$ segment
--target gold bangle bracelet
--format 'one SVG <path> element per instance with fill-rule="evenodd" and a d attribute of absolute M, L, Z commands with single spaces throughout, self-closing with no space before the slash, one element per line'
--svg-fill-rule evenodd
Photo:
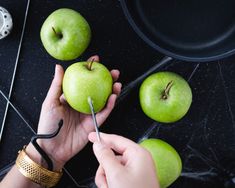
<path fill-rule="evenodd" d="M 27 154 L 24 147 L 20 152 L 19 150 L 19 154 L 16 160 L 16 165 L 18 169 L 22 175 L 28 178 L 32 181 L 42 186 L 47 187 L 52 187 L 56 185 L 59 181 L 62 175 L 62 171 L 58 172 L 50 171 L 47 169 L 34 162 Z"/>

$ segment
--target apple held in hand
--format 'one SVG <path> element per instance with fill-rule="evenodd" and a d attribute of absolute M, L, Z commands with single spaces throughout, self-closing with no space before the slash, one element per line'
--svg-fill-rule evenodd
<path fill-rule="evenodd" d="M 62 8 L 55 11 L 51 14 L 49 16 L 45 21 L 42 26 L 40 34 L 41 36 L 41 40 L 46 50 L 50 55 L 59 60 L 71 60 L 75 59 L 83 53 L 88 46 L 90 41 L 91 36 L 91 32 L 90 27 L 86 20 L 77 12 L 71 9 L 66 8 Z"/>
<path fill-rule="evenodd" d="M 97 62 L 79 62 L 73 64 L 66 69 L 63 80 L 63 89 L 64 95 L 67 101 L 72 108 L 80 112 L 87 114 L 91 114 L 90 108 L 88 102 L 88 97 L 91 97 L 94 107 L 95 112 L 98 112 L 103 109 L 106 104 L 108 98 L 112 92 L 112 88 L 113 82 L 112 77 L 108 69 L 103 65 Z"/>
<path fill-rule="evenodd" d="M 188 111 L 192 101 L 192 94 L 191 89 L 187 82 L 180 76 L 174 73 L 170 72 L 159 72 L 149 76 L 147 79 L 145 79 L 140 88 L 139 96 L 140 98 L 140 104 L 145 114 L 154 120 L 165 123 L 169 123 L 174 122 L 182 118 Z"/>
<path fill-rule="evenodd" d="M 182 169 L 182 162 L 180 157 L 176 150 L 170 145 L 167 143 L 159 139 L 146 139 L 140 143 L 141 146 L 148 150 L 151 154 L 155 164 L 157 175 L 160 185 L 161 188 L 165 188 L 169 186 L 180 176 Z"/>

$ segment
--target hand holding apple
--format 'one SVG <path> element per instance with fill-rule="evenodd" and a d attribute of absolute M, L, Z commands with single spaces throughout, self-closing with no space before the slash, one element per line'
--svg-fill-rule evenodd
<path fill-rule="evenodd" d="M 38 130 L 38 134 L 47 134 L 53 132 L 57 129 L 57 124 L 61 118 L 64 120 L 64 124 L 59 134 L 55 138 L 47 140 L 39 140 L 40 145 L 46 152 L 53 161 L 56 169 L 61 169 L 66 162 L 76 154 L 87 144 L 88 140 L 88 134 L 94 130 L 93 119 L 92 121 L 91 115 L 87 115 L 76 111 L 71 108 L 67 103 L 62 93 L 62 81 L 64 76 L 64 72 L 62 66 L 56 65 L 55 75 L 49 90 L 46 98 L 43 103 L 39 123 Z M 113 90 L 104 109 L 97 114 L 97 121 L 100 126 L 103 123 L 110 113 L 114 107 L 117 96 L 120 94 L 121 88 L 121 83 L 115 82 L 112 88 Z M 119 76 L 119 70 L 112 70 L 111 73 L 113 80 L 116 81 Z M 98 55 L 90 58 L 96 60 L 94 61 L 99 61 Z M 37 156 L 39 154 L 36 152 Z"/>

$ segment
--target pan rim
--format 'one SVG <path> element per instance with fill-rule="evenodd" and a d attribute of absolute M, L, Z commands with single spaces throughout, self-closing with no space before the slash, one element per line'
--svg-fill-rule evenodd
<path fill-rule="evenodd" d="M 152 41 L 138 26 L 131 15 L 126 3 L 126 0 L 120 0 L 121 6 L 125 16 L 132 28 L 142 40 L 154 49 L 161 53 L 165 55 L 173 58 L 179 60 L 181 60 L 189 62 L 207 62 L 219 60 L 230 56 L 234 54 L 235 54 L 235 49 L 232 49 L 228 51 L 217 55 L 205 57 L 193 57 L 180 55 L 172 52 L 171 51 L 161 47 Z"/>

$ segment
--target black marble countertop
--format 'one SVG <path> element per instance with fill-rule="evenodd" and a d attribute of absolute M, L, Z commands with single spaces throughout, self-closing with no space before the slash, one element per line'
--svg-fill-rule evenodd
<path fill-rule="evenodd" d="M 132 82 L 157 63 L 163 56 L 143 42 L 131 28 L 122 11 L 119 0 L 71 0 L 67 1 L 57 0 L 33 0 L 30 4 L 25 31 L 12 94 L 11 100 L 32 128 L 36 131 L 41 106 L 53 77 L 55 64 L 59 62 L 64 68 L 77 61 L 87 59 L 90 55 L 98 54 L 101 58 L 102 63 L 110 69 L 115 67 L 121 71 L 120 81 L 124 84 L 124 90 L 115 108 L 101 130 L 105 132 L 119 134 L 136 141 L 145 137 L 161 138 L 176 148 L 183 160 L 183 171 L 180 178 L 170 187 L 177 188 L 191 187 L 212 188 L 235 187 L 235 181 L 235 60 L 235 56 L 220 61 L 207 63 L 194 63 L 179 61 L 174 61 L 158 70 L 164 70 L 176 72 L 188 80 L 193 92 L 193 103 L 188 113 L 182 120 L 172 124 L 161 124 L 148 118 L 141 110 L 138 97 L 139 85 Z M 49 56 L 42 46 L 39 34 L 42 23 L 51 12 L 62 7 L 72 8 L 80 12 L 90 23 L 93 35 L 91 44 L 88 49 L 79 59 L 68 62 L 57 61 Z M 6 8 L 11 12 L 14 22 L 14 29 L 10 36 L 0 42 L 0 89 L 8 95 L 16 59 L 27 4 L 27 0 L 16 1 L 1 0 L 0 5 Z M 14 162 L 18 151 L 23 145 L 27 144 L 34 133 L 10 106 L 9 106 L 3 137 L 0 146 L 0 173 L 2 177 L 7 170 Z M 83 185 L 94 187 L 93 180 L 98 164 L 92 152 L 90 143 L 86 148 L 76 156 L 67 164 L 65 173 L 58 187 L 69 187 Z M 6 105 L 4 98 L 0 95 L 0 123 L 2 122 Z"/>

